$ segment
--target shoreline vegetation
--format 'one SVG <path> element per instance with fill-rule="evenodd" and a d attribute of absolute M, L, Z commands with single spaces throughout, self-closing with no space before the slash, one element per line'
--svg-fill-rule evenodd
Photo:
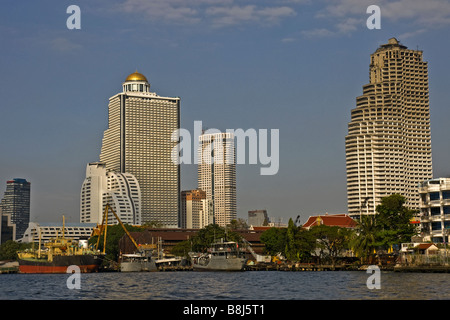
<path fill-rule="evenodd" d="M 382 271 L 411 272 L 449 272 L 449 258 L 446 244 L 436 247 L 438 252 L 430 255 L 415 251 L 400 251 L 402 243 L 410 243 L 412 238 L 418 235 L 417 225 L 411 223 L 415 212 L 404 206 L 406 200 L 402 195 L 395 194 L 381 199 L 381 204 L 377 206 L 376 215 L 362 215 L 355 227 L 351 228 L 324 225 L 319 223 L 311 228 L 304 228 L 295 224 L 291 217 L 287 227 L 280 228 L 273 227 L 261 233 L 260 240 L 264 247 L 263 254 L 271 258 L 262 263 L 247 249 L 249 261 L 244 269 L 249 271 L 366 271 L 368 266 L 376 266 Z M 241 243 L 243 248 L 248 244 L 235 230 L 249 228 L 244 221 L 233 221 L 226 229 L 214 224 L 201 229 L 189 240 L 182 241 L 173 247 L 169 254 L 189 259 L 188 252 L 206 252 L 212 242 L 221 238 Z M 0 274 L 15 272 L 11 265 L 17 258 L 16 252 L 32 245 L 9 241 L 0 246 Z M 124 236 L 124 231 L 116 226 L 111 226 L 106 244 L 106 262 L 118 261 L 120 237 Z M 166 267 L 159 271 L 190 271 L 189 265 Z M 97 242 L 97 235 L 88 240 L 91 245 Z M 136 227 L 126 226 L 136 231 L 146 229 Z M 114 271 L 106 265 L 102 271 Z"/>

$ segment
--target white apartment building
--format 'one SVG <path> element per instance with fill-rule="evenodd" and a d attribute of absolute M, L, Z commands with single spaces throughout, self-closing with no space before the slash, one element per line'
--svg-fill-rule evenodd
<path fill-rule="evenodd" d="M 178 141 L 172 140 L 172 133 L 179 129 L 180 123 L 180 98 L 162 97 L 150 91 L 150 85 L 145 76 L 137 72 L 128 75 L 122 87 L 123 91 L 109 98 L 108 128 L 104 133 L 100 157 L 100 161 L 106 163 L 106 169 L 111 171 L 132 174 L 139 183 L 141 191 L 141 211 L 142 223 L 156 221 L 169 228 L 178 228 L 179 205 L 180 199 L 180 170 L 179 165 L 173 162 L 171 156 L 172 149 L 177 146 Z"/>
<path fill-rule="evenodd" d="M 417 186 L 421 181 L 432 179 L 432 163 L 427 61 L 423 61 L 423 51 L 412 50 L 401 44 L 394 38 L 390 38 L 388 43 L 380 46 L 370 57 L 370 83 L 363 86 L 363 95 L 356 98 L 356 107 L 351 112 L 351 121 L 348 125 L 348 134 L 345 139 L 347 180 L 348 210 L 349 215 L 354 218 L 364 214 L 376 214 L 376 205 L 380 204 L 381 198 L 395 193 L 403 195 L 407 200 L 406 205 L 412 209 L 419 209 L 420 201 Z"/>
<path fill-rule="evenodd" d="M 138 225 L 142 224 L 141 217 L 141 200 L 139 183 L 135 177 L 128 173 L 120 173 L 106 170 L 106 164 L 99 162 L 88 163 L 86 170 L 86 176 L 81 189 L 80 222 L 85 223 L 94 223 L 101 224 L 106 204 L 109 204 L 123 223 Z M 109 211 L 108 218 L 108 224 L 117 224 L 118 222 L 113 213 Z"/>
<path fill-rule="evenodd" d="M 438 178 L 422 182 L 419 186 L 420 202 L 420 213 L 421 231 L 425 241 L 430 241 L 436 243 L 440 243 L 444 242 L 448 243 L 450 230 L 450 178 Z"/>
<path fill-rule="evenodd" d="M 228 133 L 205 133 L 199 136 L 198 173 L 198 188 L 206 192 L 206 199 L 212 202 L 214 223 L 224 227 L 237 217 L 236 194 L 236 162 L 234 140 L 234 134 Z"/>

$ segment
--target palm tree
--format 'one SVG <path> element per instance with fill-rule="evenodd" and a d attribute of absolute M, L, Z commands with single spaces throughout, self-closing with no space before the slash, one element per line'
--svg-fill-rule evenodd
<path fill-rule="evenodd" d="M 374 251 L 376 246 L 376 238 L 377 230 L 375 221 L 376 219 L 374 215 L 363 215 L 358 223 L 357 228 L 355 235 L 350 244 L 351 248 L 356 255 L 356 256 L 361 257 L 361 262 L 367 261 Z"/>

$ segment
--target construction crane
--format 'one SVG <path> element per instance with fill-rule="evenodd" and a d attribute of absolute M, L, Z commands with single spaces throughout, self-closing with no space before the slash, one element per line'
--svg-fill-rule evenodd
<path fill-rule="evenodd" d="M 118 216 L 113 209 L 109 204 L 106 204 L 102 220 L 102 224 L 100 227 L 99 231 L 94 234 L 98 234 L 98 237 L 96 246 L 96 250 L 98 250 L 99 240 L 100 242 L 100 236 L 104 233 L 103 253 L 105 253 L 106 243 L 107 230 L 108 222 L 108 214 L 110 209 L 113 214 L 118 221 L 131 241 L 139 252 L 140 248 L 134 239 L 128 231 Z"/>

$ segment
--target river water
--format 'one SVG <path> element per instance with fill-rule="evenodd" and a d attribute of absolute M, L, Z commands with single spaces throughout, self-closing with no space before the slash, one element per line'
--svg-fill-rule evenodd
<path fill-rule="evenodd" d="M 0 274 L 0 300 L 7 300 L 136 300 L 232 300 L 236 301 L 251 300 L 419 300 L 450 300 L 450 274 L 440 273 L 412 273 L 380 272 L 379 277 L 379 288 L 368 289 L 368 280 L 371 275 L 363 271 L 305 271 L 299 272 L 277 271 L 219 272 L 204 272 L 181 271 L 177 272 L 127 273 L 103 273 L 79 274 L 79 278 L 74 280 L 69 274 Z M 75 283 L 79 284 L 79 288 L 72 288 Z"/>

